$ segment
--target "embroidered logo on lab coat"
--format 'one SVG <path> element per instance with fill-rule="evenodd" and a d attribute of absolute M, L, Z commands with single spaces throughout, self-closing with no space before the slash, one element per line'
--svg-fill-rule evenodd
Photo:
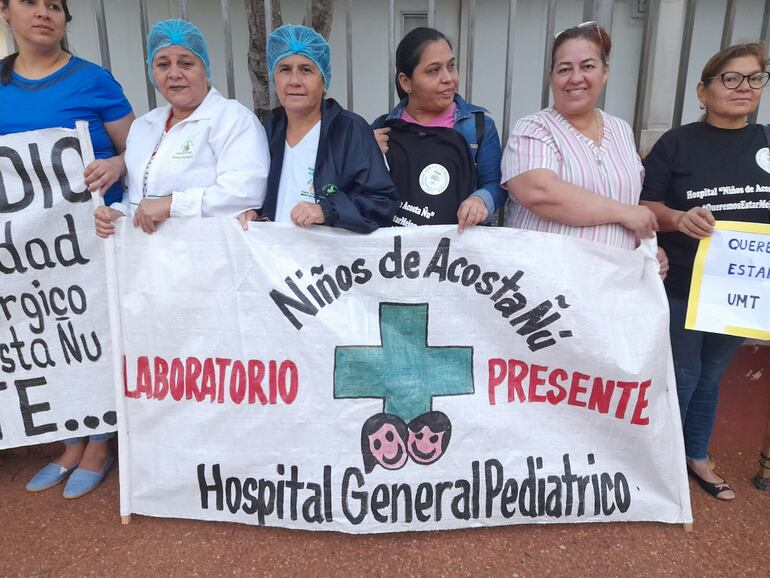
<path fill-rule="evenodd" d="M 178 151 L 172 154 L 172 159 L 179 160 L 187 160 L 192 159 L 193 155 L 192 150 L 193 144 L 191 140 L 186 140 L 182 145 Z"/>

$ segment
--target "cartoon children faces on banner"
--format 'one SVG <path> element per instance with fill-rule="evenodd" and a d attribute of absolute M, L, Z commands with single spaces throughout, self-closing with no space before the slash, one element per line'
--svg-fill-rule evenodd
<path fill-rule="evenodd" d="M 402 418 L 394 414 L 380 413 L 373 415 L 364 423 L 361 433 L 361 449 L 366 473 L 370 473 L 377 464 L 386 469 L 395 470 L 402 468 L 410 458 L 417 464 L 428 465 L 438 461 L 446 452 L 451 436 L 452 425 L 447 415 L 439 411 L 430 411 L 415 418 L 407 425 Z"/>

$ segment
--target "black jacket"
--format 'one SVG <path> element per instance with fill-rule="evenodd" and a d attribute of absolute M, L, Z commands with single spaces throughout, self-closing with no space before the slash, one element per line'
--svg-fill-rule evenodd
<path fill-rule="evenodd" d="M 326 225 L 343 228 L 360 233 L 369 233 L 381 226 L 390 226 L 399 204 L 398 196 L 371 128 L 362 117 L 343 109 L 334 99 L 325 99 L 321 105 L 321 126 L 314 175 L 314 187 L 316 198 L 323 211 Z M 284 154 L 287 124 L 287 118 L 283 107 L 278 107 L 267 114 L 264 122 L 269 144 L 271 159 L 266 196 L 261 213 L 271 220 L 275 219 L 276 205 Z"/>

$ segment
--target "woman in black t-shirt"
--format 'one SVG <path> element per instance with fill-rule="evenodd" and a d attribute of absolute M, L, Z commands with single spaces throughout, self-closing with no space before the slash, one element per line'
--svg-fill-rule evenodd
<path fill-rule="evenodd" d="M 721 377 L 743 342 L 739 337 L 684 329 L 690 283 L 698 242 L 712 233 L 716 219 L 765 223 L 770 220 L 770 192 L 735 193 L 750 185 L 753 192 L 758 184 L 763 192 L 770 183 L 770 154 L 763 127 L 746 120 L 758 107 L 763 88 L 768 82 L 768 59 L 764 46 L 758 43 L 746 43 L 723 49 L 706 63 L 696 92 L 705 112 L 700 121 L 673 129 L 664 134 L 643 162 L 646 172 L 641 199 L 657 216 L 660 229 L 659 242 L 668 254 L 670 267 L 665 284 L 669 300 L 671 342 L 683 428 L 688 469 L 693 478 L 712 496 L 729 501 L 736 496 L 729 485 L 711 469 L 707 449 L 715 418 Z"/>

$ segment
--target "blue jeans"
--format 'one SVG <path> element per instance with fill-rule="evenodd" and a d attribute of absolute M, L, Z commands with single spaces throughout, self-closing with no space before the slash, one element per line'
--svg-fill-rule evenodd
<path fill-rule="evenodd" d="M 741 337 L 684 329 L 688 301 L 669 297 L 670 313 L 670 334 L 673 359 L 685 444 L 685 454 L 689 461 L 707 460 L 707 448 L 715 420 L 718 401 L 720 380 L 744 341 Z"/>
<path fill-rule="evenodd" d="M 105 441 L 111 438 L 115 435 L 114 432 L 108 432 L 110 433 L 98 434 L 88 436 L 89 441 L 98 442 Z M 71 438 L 61 441 L 66 445 L 73 445 L 80 442 L 81 438 Z"/>

